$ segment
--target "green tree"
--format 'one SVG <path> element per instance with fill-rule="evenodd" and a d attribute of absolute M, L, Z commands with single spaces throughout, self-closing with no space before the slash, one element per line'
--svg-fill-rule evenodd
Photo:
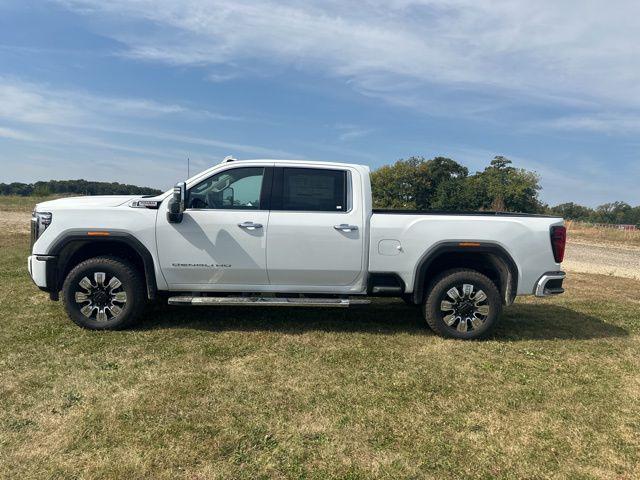
<path fill-rule="evenodd" d="M 33 189 L 33 195 L 42 196 L 46 196 L 51 194 L 51 190 L 47 182 L 36 182 Z"/>
<path fill-rule="evenodd" d="M 406 160 L 398 160 L 395 164 L 382 167 L 372 173 L 372 187 L 375 208 L 385 208 L 431 210 L 474 210 L 478 209 L 515 211 L 532 213 L 542 211 L 542 205 L 538 199 L 539 179 L 536 173 L 513 167 L 510 160 L 504 157 L 495 157 L 489 166 L 482 171 L 470 176 L 467 168 L 451 159 L 442 157 L 426 160 L 422 157 L 411 157 Z"/>
<path fill-rule="evenodd" d="M 433 206 L 454 193 L 451 188 L 443 188 L 443 185 L 460 181 L 468 176 L 468 169 L 449 158 L 439 157 L 426 161 L 423 157 L 411 157 L 406 160 L 400 159 L 392 165 L 384 166 L 373 172 L 371 177 L 375 208 L 422 209 L 438 208 Z"/>
<path fill-rule="evenodd" d="M 0 183 L 0 194 L 7 195 L 18 195 L 22 196 L 37 195 L 45 195 L 63 193 L 68 193 L 84 195 L 156 195 L 162 192 L 157 189 L 126 184 L 101 182 L 92 182 L 81 179 L 78 180 L 60 180 L 40 181 L 33 184 L 27 184 L 16 182 L 9 184 Z"/>
<path fill-rule="evenodd" d="M 534 213 L 542 211 L 542 205 L 538 198 L 538 193 L 541 188 L 537 173 L 513 167 L 511 159 L 501 156 L 496 156 L 484 170 L 475 174 L 473 181 L 473 189 L 480 199 L 478 208 L 489 210 Z"/>
<path fill-rule="evenodd" d="M 636 206 L 631 209 L 632 210 L 628 212 L 628 221 L 625 223 L 637 225 L 640 229 L 640 206 Z"/>
<path fill-rule="evenodd" d="M 418 209 L 430 182 L 426 170 L 426 163 L 423 157 L 411 157 L 406 160 L 398 160 L 392 165 L 387 165 L 378 169 L 371 174 L 372 189 L 374 193 L 374 208 Z"/>
<path fill-rule="evenodd" d="M 582 221 L 587 221 L 594 215 L 594 210 L 590 208 L 572 202 L 568 202 L 553 207 L 548 210 L 550 214 L 557 215 L 567 219 Z"/>
<path fill-rule="evenodd" d="M 632 207 L 627 203 L 620 201 L 614 201 L 616 202 L 606 203 L 597 207 L 594 213 L 594 221 L 598 223 L 607 223 L 618 224 L 633 223 L 632 220 L 631 215 L 633 211 Z"/>

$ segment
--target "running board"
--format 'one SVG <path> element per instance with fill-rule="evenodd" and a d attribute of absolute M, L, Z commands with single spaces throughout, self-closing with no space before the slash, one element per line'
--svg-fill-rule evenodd
<path fill-rule="evenodd" d="M 309 298 L 289 297 L 289 298 L 249 296 L 245 297 L 229 297 L 185 296 L 175 296 L 168 299 L 168 305 L 205 306 L 286 306 L 311 307 L 345 308 L 355 305 L 362 305 L 369 304 L 371 300 L 361 299 L 319 298 Z"/>

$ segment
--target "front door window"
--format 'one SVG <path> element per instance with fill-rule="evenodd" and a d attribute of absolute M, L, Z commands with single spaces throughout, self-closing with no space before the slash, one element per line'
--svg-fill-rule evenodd
<path fill-rule="evenodd" d="M 264 168 L 254 167 L 238 168 L 227 170 L 208 178 L 189 190 L 187 209 L 228 209 L 261 210 L 261 196 L 264 173 Z"/>

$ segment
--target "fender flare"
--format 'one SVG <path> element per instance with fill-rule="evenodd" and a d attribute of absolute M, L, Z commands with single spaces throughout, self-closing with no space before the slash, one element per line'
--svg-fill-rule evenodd
<path fill-rule="evenodd" d="M 83 229 L 68 231 L 59 236 L 51 246 L 47 255 L 50 259 L 47 266 L 47 286 L 52 285 L 51 290 L 57 294 L 61 288 L 64 278 L 61 277 L 72 255 L 80 248 L 87 244 L 99 242 L 111 242 L 122 243 L 133 249 L 140 257 L 143 265 L 148 299 L 152 300 L 157 297 L 157 287 L 153 257 L 147 248 L 134 236 L 128 232 L 106 229 Z M 90 235 L 89 232 L 97 230 L 106 234 L 100 235 Z"/>
<path fill-rule="evenodd" d="M 517 265 L 505 248 L 498 244 L 493 242 L 479 242 L 464 240 L 458 241 L 448 241 L 439 243 L 427 251 L 423 255 L 417 264 L 414 274 L 414 281 L 412 297 L 415 303 L 421 303 L 425 287 L 428 281 L 425 277 L 428 269 L 439 256 L 445 253 L 482 253 L 494 255 L 503 262 L 507 270 L 508 276 L 508 280 L 504 292 L 504 300 L 506 304 L 512 303 L 517 291 L 519 272 Z M 460 244 L 469 244 L 463 246 Z"/>

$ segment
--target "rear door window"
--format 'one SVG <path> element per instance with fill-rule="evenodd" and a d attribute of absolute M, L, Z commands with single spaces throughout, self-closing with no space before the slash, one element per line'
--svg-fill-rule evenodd
<path fill-rule="evenodd" d="M 347 210 L 347 171 L 339 170 L 304 168 L 284 168 L 282 180 L 282 198 L 281 209 L 293 211 L 313 211 L 342 212 Z"/>

